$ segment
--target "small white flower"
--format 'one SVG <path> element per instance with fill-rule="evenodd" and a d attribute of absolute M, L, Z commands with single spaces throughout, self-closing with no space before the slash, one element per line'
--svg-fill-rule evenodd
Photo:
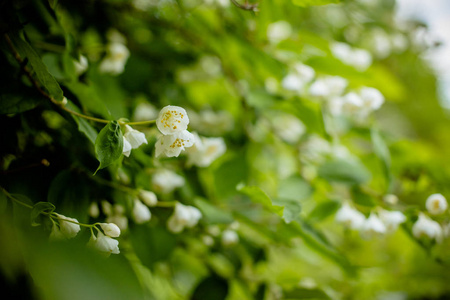
<path fill-rule="evenodd" d="M 381 235 L 385 233 L 386 233 L 386 227 L 384 223 L 380 220 L 376 214 L 372 213 L 371 213 L 369 217 L 370 218 L 367 218 L 362 226 L 361 231 L 362 236 L 367 238 L 371 238 L 372 236 Z"/>
<path fill-rule="evenodd" d="M 356 49 L 354 50 L 353 51 L 353 59 L 351 63 L 350 64 L 358 70 L 361 71 L 365 71 L 372 63 L 372 57 L 370 53 L 366 50 L 362 49 Z"/>
<path fill-rule="evenodd" d="M 432 194 L 427 198 L 426 203 L 426 207 L 430 214 L 437 215 L 444 213 L 447 210 L 448 204 L 445 198 L 442 194 Z"/>
<path fill-rule="evenodd" d="M 188 166 L 193 165 L 200 167 L 208 167 L 214 161 L 219 157 L 223 155 L 226 151 L 226 145 L 224 139 L 220 137 L 214 138 L 199 137 L 197 133 L 193 133 L 195 141 L 193 146 L 188 149 L 187 150 L 188 159 L 187 164 Z"/>
<path fill-rule="evenodd" d="M 157 203 L 158 202 L 156 194 L 154 192 L 145 190 L 140 190 L 139 192 L 139 196 L 143 203 L 148 206 L 151 207 L 155 206 Z"/>
<path fill-rule="evenodd" d="M 187 206 L 180 203 L 177 203 L 175 207 L 173 215 L 168 219 L 167 224 L 169 230 L 174 233 L 178 233 L 182 231 L 186 227 L 191 228 L 195 226 L 198 222 L 202 216 L 201 212 L 196 208 L 192 206 Z"/>
<path fill-rule="evenodd" d="M 139 131 L 134 129 L 130 126 L 129 125 L 125 125 L 125 130 L 124 137 L 130 144 L 133 150 L 145 143 L 146 144 L 148 143 L 145 137 L 145 134 Z"/>
<path fill-rule="evenodd" d="M 185 130 L 180 132 L 172 134 L 165 135 L 161 135 L 155 145 L 155 156 L 158 157 L 162 154 L 164 154 L 168 157 L 178 157 L 182 150 L 186 150 L 184 149 L 190 147 L 194 144 L 195 138 L 189 131 Z"/>
<path fill-rule="evenodd" d="M 189 123 L 189 118 L 184 108 L 176 106 L 169 106 L 171 105 L 165 107 L 160 111 L 157 120 L 156 118 L 156 123 L 157 127 L 163 135 L 169 135 L 182 132 L 186 130 Z"/>
<path fill-rule="evenodd" d="M 397 196 L 393 194 L 387 194 L 383 197 L 383 201 L 388 204 L 393 205 L 397 204 L 399 200 Z"/>
<path fill-rule="evenodd" d="M 134 219 L 137 224 L 142 224 L 150 220 L 151 218 L 151 213 L 148 207 L 142 203 L 139 199 L 134 199 L 134 203 L 132 211 L 132 214 Z"/>
<path fill-rule="evenodd" d="M 156 119 L 158 115 L 158 111 L 156 109 L 152 104 L 144 102 L 142 102 L 137 105 L 134 111 L 133 118 L 134 121 L 145 121 L 152 120 Z"/>
<path fill-rule="evenodd" d="M 319 97 L 323 98 L 334 97 L 340 96 L 344 92 L 348 85 L 347 79 L 337 76 L 325 76 L 314 81 L 311 85 L 309 89 L 309 94 L 314 97 Z"/>
<path fill-rule="evenodd" d="M 89 215 L 93 218 L 97 218 L 99 216 L 100 212 L 99 207 L 97 203 L 98 202 L 92 202 L 89 207 L 88 211 Z"/>
<path fill-rule="evenodd" d="M 80 225 L 71 222 L 74 222 L 79 223 L 77 219 L 71 218 L 55 213 L 58 216 L 59 220 L 60 230 L 63 235 L 67 238 L 71 238 L 75 237 L 80 230 Z"/>
<path fill-rule="evenodd" d="M 356 49 L 345 43 L 338 42 L 331 44 L 330 48 L 333 55 L 334 56 L 345 64 L 352 66 L 358 70 L 363 71 L 367 69 L 372 63 L 372 58 L 371 54 L 367 51 L 362 49 Z"/>
<path fill-rule="evenodd" d="M 306 84 L 312 81 L 315 75 L 314 69 L 306 65 L 298 63 L 293 66 L 293 71 L 283 78 L 282 83 L 283 88 L 293 91 L 301 92 Z"/>
<path fill-rule="evenodd" d="M 306 127 L 296 116 L 289 114 L 279 113 L 281 114 L 275 114 L 274 118 L 272 118 L 273 127 L 275 132 L 280 138 L 288 143 L 293 144 L 297 143 L 302 136 L 306 131 Z"/>
<path fill-rule="evenodd" d="M 234 121 L 232 116 L 229 112 L 225 111 L 214 111 L 210 109 L 203 109 L 198 114 L 193 111 L 189 111 L 190 119 L 192 127 L 203 134 L 216 136 L 223 135 L 223 133 L 228 132 L 233 129 L 234 125 Z"/>
<path fill-rule="evenodd" d="M 289 38 L 292 33 L 292 28 L 290 24 L 286 21 L 280 21 L 273 23 L 269 24 L 269 25 L 267 29 L 267 37 L 269 41 L 273 43 L 277 43 L 281 42 L 281 41 Z"/>
<path fill-rule="evenodd" d="M 85 55 L 80 55 L 78 61 L 74 61 L 75 71 L 76 74 L 79 75 L 83 74 L 87 69 L 88 67 L 88 61 Z"/>
<path fill-rule="evenodd" d="M 99 68 L 102 73 L 108 73 L 113 75 L 117 75 L 123 73 L 127 61 L 130 54 L 128 48 L 124 44 L 115 42 L 108 44 L 107 49 L 107 54 L 102 61 Z"/>
<path fill-rule="evenodd" d="M 152 184 L 153 190 L 165 194 L 172 192 L 176 188 L 183 186 L 185 183 L 185 179 L 181 176 L 172 171 L 166 169 L 163 169 L 156 171 L 152 178 Z"/>
<path fill-rule="evenodd" d="M 125 231 L 128 227 L 128 219 L 124 214 L 120 214 L 116 213 L 112 215 L 111 215 L 106 218 L 106 222 L 111 223 L 113 223 L 117 225 L 121 231 Z"/>
<path fill-rule="evenodd" d="M 224 230 L 222 233 L 221 241 L 224 246 L 230 246 L 238 243 L 239 241 L 239 237 L 235 230 L 226 229 L 228 230 Z"/>
<path fill-rule="evenodd" d="M 119 254 L 120 252 L 119 248 L 118 247 L 119 242 L 116 240 L 108 236 L 106 236 L 100 232 L 98 232 L 98 236 L 92 235 L 88 243 L 88 246 L 93 248 L 98 251 L 108 256 L 111 254 Z"/>
<path fill-rule="evenodd" d="M 350 92 L 342 97 L 342 100 L 341 105 L 342 103 L 341 111 L 343 114 L 352 115 L 358 115 L 361 110 L 362 110 L 363 106 L 363 101 L 361 97 L 357 94 L 353 92 Z"/>
<path fill-rule="evenodd" d="M 335 216 L 335 220 L 340 223 L 341 223 L 350 228 L 353 229 L 357 230 L 362 228 L 362 227 L 365 222 L 365 216 L 360 212 L 354 209 L 347 203 L 345 203 L 337 212 Z"/>
<path fill-rule="evenodd" d="M 203 235 L 202 237 L 202 241 L 206 246 L 210 246 L 214 245 L 214 241 L 213 237 L 212 237 L 208 235 Z"/>
<path fill-rule="evenodd" d="M 126 155 L 124 156 L 129 157 L 131 153 L 132 147 L 129 141 L 123 136 L 123 155 Z"/>
<path fill-rule="evenodd" d="M 116 224 L 112 223 L 100 223 L 100 225 L 105 235 L 111 237 L 119 237 L 121 232 L 119 227 Z"/>
<path fill-rule="evenodd" d="M 393 232 L 397 230 L 398 226 L 406 221 L 406 217 L 402 212 L 398 211 L 389 211 L 382 209 L 380 209 L 378 213 L 379 216 L 382 221 L 386 227 L 386 231 L 389 232 Z"/>
<path fill-rule="evenodd" d="M 211 235 L 215 237 L 219 236 L 221 232 L 220 227 L 216 225 L 211 225 L 207 227 L 207 232 Z"/>
<path fill-rule="evenodd" d="M 433 239 L 435 239 L 439 244 L 442 240 L 443 232 L 441 226 L 436 221 L 432 220 L 422 213 L 420 213 L 418 219 L 415 223 L 412 228 L 412 232 L 414 236 L 415 237 L 419 239 L 423 237 L 427 237 Z"/>
<path fill-rule="evenodd" d="M 368 87 L 362 87 L 359 92 L 359 96 L 360 95 L 363 102 L 363 106 L 368 112 L 373 111 L 379 109 L 385 101 L 384 97 L 380 91 L 374 88 Z"/>

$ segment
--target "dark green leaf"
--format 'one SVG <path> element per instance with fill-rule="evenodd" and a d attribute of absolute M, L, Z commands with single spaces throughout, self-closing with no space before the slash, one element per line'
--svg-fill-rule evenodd
<path fill-rule="evenodd" d="M 194 300 L 202 300 L 206 299 L 223 300 L 225 299 L 228 293 L 228 282 L 222 278 L 217 276 L 211 276 L 202 281 L 195 289 L 191 299 Z"/>
<path fill-rule="evenodd" d="M 47 68 L 39 56 L 31 46 L 26 42 L 20 38 L 19 33 L 13 33 L 10 37 L 17 50 L 23 59 L 27 58 L 31 67 L 35 73 L 37 77 L 38 81 L 48 92 L 55 100 L 61 101 L 64 98 L 63 93 L 58 83 L 55 79 L 49 72 Z"/>
<path fill-rule="evenodd" d="M 315 288 L 313 289 L 300 288 L 296 288 L 294 289 L 289 291 L 285 291 L 283 294 L 283 300 L 310 299 L 319 300 L 324 299 L 322 300 L 330 299 L 330 298 L 325 292 L 320 289 Z"/>
<path fill-rule="evenodd" d="M 49 4 L 52 9 L 56 9 L 55 8 L 58 2 L 58 0 L 48 0 Z"/>
<path fill-rule="evenodd" d="M 90 112 L 98 114 L 105 118 L 111 118 L 111 115 L 108 110 L 105 104 L 101 100 L 96 91 L 92 86 L 78 82 L 78 81 L 68 83 L 64 85 L 71 90 L 70 91 L 76 95 L 82 106 L 86 108 Z M 70 61 L 73 63 L 73 60 Z"/>
<path fill-rule="evenodd" d="M 322 165 L 319 169 L 319 176 L 325 179 L 330 181 L 334 181 L 349 184 L 359 184 L 367 182 L 371 176 L 369 172 L 366 168 L 362 163 L 358 161 L 354 161 L 339 159 L 334 159 L 336 160 L 329 161 Z"/>
<path fill-rule="evenodd" d="M 1 86 L 2 92 L 0 95 L 0 114 L 7 114 L 20 113 L 34 108 L 41 103 L 44 102 L 44 98 L 40 95 L 39 95 L 35 89 L 19 85 L 7 86 Z"/>
<path fill-rule="evenodd" d="M 11 198 L 12 197 L 18 201 L 12 201 L 13 207 L 14 221 L 16 225 L 21 226 L 29 226 L 29 217 L 30 209 L 28 206 L 32 207 L 34 204 L 27 196 L 19 194 L 11 194 Z"/>
<path fill-rule="evenodd" d="M 84 119 L 72 114 L 73 119 L 74 119 L 78 126 L 79 131 L 85 134 L 88 139 L 95 145 L 96 140 L 98 135 L 96 130 L 90 125 L 88 121 Z M 80 111 L 72 102 L 68 101 L 66 107 L 76 112 L 80 112 Z"/>
<path fill-rule="evenodd" d="M 39 226 L 40 224 L 38 220 L 38 219 L 42 213 L 48 214 L 52 213 L 55 209 L 55 207 L 52 203 L 48 202 L 39 202 L 34 205 L 30 215 L 31 219 L 31 225 L 34 226 Z"/>
<path fill-rule="evenodd" d="M 4 193 L 0 192 L 0 213 L 6 212 L 5 211 L 8 205 L 8 199 L 6 195 Z"/>
<path fill-rule="evenodd" d="M 369 195 L 363 192 L 360 188 L 355 186 L 356 187 L 353 187 L 351 191 L 352 193 L 352 197 L 355 203 L 364 206 L 373 207 L 377 204 L 376 203 L 373 198 Z"/>
<path fill-rule="evenodd" d="M 95 142 L 95 151 L 100 164 L 98 168 L 94 174 L 99 170 L 104 168 L 110 165 L 116 161 L 121 157 L 123 150 L 123 137 L 122 132 L 120 126 L 117 121 L 110 121 L 100 132 Z"/>

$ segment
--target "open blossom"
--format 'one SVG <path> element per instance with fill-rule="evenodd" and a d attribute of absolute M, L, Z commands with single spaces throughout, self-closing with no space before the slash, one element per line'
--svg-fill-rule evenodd
<path fill-rule="evenodd" d="M 178 233 L 182 231 L 186 227 L 191 228 L 195 226 L 198 222 L 202 216 L 201 212 L 196 208 L 192 206 L 187 206 L 180 203 L 177 203 L 175 207 L 173 215 L 168 219 L 167 224 L 169 230 L 174 233 Z"/>
<path fill-rule="evenodd" d="M 238 243 L 239 241 L 239 237 L 235 230 L 227 229 L 222 232 L 222 234 L 221 241 L 223 246 L 230 246 Z"/>
<path fill-rule="evenodd" d="M 130 54 L 129 50 L 123 43 L 114 42 L 107 45 L 107 54 L 102 61 L 99 68 L 102 73 L 106 73 L 116 75 L 123 73 L 127 61 Z"/>
<path fill-rule="evenodd" d="M 110 237 L 105 235 L 100 232 L 98 232 L 98 236 L 92 235 L 87 245 L 107 256 L 111 254 L 119 254 L 120 252 L 118 245 L 119 243 L 118 241 Z"/>
<path fill-rule="evenodd" d="M 100 223 L 100 225 L 105 235 L 111 237 L 119 237 L 121 232 L 119 228 L 116 224 L 112 223 Z"/>
<path fill-rule="evenodd" d="M 348 85 L 348 80 L 342 77 L 338 76 L 324 76 L 314 81 L 309 88 L 309 92 L 310 96 L 317 97 L 325 98 L 334 97 L 340 96 L 344 92 Z"/>
<path fill-rule="evenodd" d="M 152 180 L 152 184 L 153 190 L 165 194 L 172 192 L 176 188 L 183 186 L 185 183 L 185 179 L 181 176 L 172 171 L 165 169 L 160 169 L 153 175 Z"/>
<path fill-rule="evenodd" d="M 169 135 L 182 132 L 186 130 L 189 123 L 189 118 L 184 108 L 176 106 L 169 106 L 171 105 L 165 107 L 160 111 L 157 120 L 156 118 L 156 123 L 157 127 L 163 135 Z"/>
<path fill-rule="evenodd" d="M 123 138 L 123 148 L 122 153 L 127 157 L 129 157 L 131 153 L 132 147 L 129 141 L 124 137 Z"/>
<path fill-rule="evenodd" d="M 338 222 L 343 224 L 348 227 L 352 229 L 357 229 L 355 230 L 361 229 L 363 225 L 365 222 L 365 216 L 360 212 L 351 207 L 348 203 L 345 203 L 337 212 L 335 216 L 335 220 Z"/>
<path fill-rule="evenodd" d="M 292 33 L 292 28 L 290 24 L 286 21 L 280 21 L 273 23 L 269 24 L 269 25 L 267 29 L 267 37 L 269 41 L 273 43 L 277 43 L 281 42 L 281 41 L 289 38 Z"/>
<path fill-rule="evenodd" d="M 75 237 L 80 230 L 80 225 L 71 222 L 75 222 L 78 223 L 78 219 L 71 218 L 55 213 L 56 215 L 59 219 L 59 229 L 62 234 L 65 238 L 71 238 Z"/>
<path fill-rule="evenodd" d="M 359 94 L 363 102 L 363 107 L 369 112 L 379 109 L 385 101 L 384 97 L 380 91 L 374 88 L 370 87 L 363 87 L 359 90 Z"/>
<path fill-rule="evenodd" d="M 139 193 L 139 197 L 146 206 L 152 207 L 156 205 L 158 201 L 156 194 L 154 192 L 145 190 L 140 190 Z"/>
<path fill-rule="evenodd" d="M 180 155 L 181 151 L 186 150 L 184 149 L 194 145 L 195 139 L 193 135 L 189 131 L 185 130 L 184 131 L 177 133 L 166 135 L 162 135 L 158 140 L 155 145 L 155 156 L 158 157 L 162 154 L 164 154 L 168 157 L 176 157 Z"/>
<path fill-rule="evenodd" d="M 202 109 L 198 114 L 193 111 L 189 111 L 191 126 L 196 130 L 203 134 L 217 136 L 229 131 L 233 129 L 234 125 L 234 121 L 232 116 L 229 112 L 225 111 L 214 111 L 211 109 Z"/>
<path fill-rule="evenodd" d="M 362 71 L 366 70 L 372 63 L 372 57 L 370 53 L 366 50 L 353 48 L 349 45 L 345 43 L 337 42 L 331 45 L 331 51 L 334 56 L 345 64 L 355 67 L 357 70 Z"/>
<path fill-rule="evenodd" d="M 134 199 L 134 203 L 132 211 L 132 214 L 134 219 L 137 224 L 142 224 L 150 220 L 151 218 L 151 213 L 148 207 L 144 204 L 138 199 Z"/>
<path fill-rule="evenodd" d="M 148 143 L 145 137 L 145 134 L 139 131 L 134 129 L 130 126 L 129 125 L 125 125 L 125 130 L 124 137 L 130 144 L 133 150 L 139 147 L 143 144 L 147 144 Z"/>
<path fill-rule="evenodd" d="M 445 198 L 442 194 L 432 194 L 427 198 L 426 203 L 426 207 L 430 214 L 436 215 L 444 213 L 447 210 L 448 204 Z"/>
<path fill-rule="evenodd" d="M 294 65 L 293 71 L 289 73 L 286 77 L 284 77 L 281 84 L 285 89 L 293 91 L 301 92 L 306 84 L 310 83 L 314 79 L 315 73 L 314 69 L 304 64 L 299 63 Z"/>
<path fill-rule="evenodd" d="M 306 127 L 296 116 L 289 114 L 276 114 L 272 120 L 273 125 L 275 133 L 283 140 L 289 143 L 293 144 L 297 143 L 302 136 L 306 131 Z"/>
<path fill-rule="evenodd" d="M 361 228 L 361 233 L 363 237 L 365 237 L 369 238 L 373 236 L 380 235 L 386 233 L 386 227 L 385 225 L 376 214 L 372 213 L 371 213 L 369 217 L 364 221 L 364 223 Z"/>
<path fill-rule="evenodd" d="M 435 239 L 438 243 L 442 241 L 443 233 L 443 231 L 440 225 L 436 221 L 432 220 L 422 213 L 420 213 L 419 216 L 418 220 L 414 223 L 412 230 L 414 237 L 418 238 L 427 237 L 431 239 Z"/>
<path fill-rule="evenodd" d="M 187 152 L 188 158 L 187 165 L 195 165 L 199 167 L 206 167 L 210 165 L 215 160 L 226 152 L 226 145 L 223 138 L 220 137 L 214 138 L 199 137 L 197 133 L 194 133 L 195 142 L 193 146 L 189 148 Z"/>
<path fill-rule="evenodd" d="M 406 221 L 406 217 L 402 212 L 398 211 L 389 211 L 382 209 L 378 212 L 378 214 L 381 220 L 385 226 L 387 232 L 393 232 L 397 230 L 398 226 Z"/>
<path fill-rule="evenodd" d="M 82 74 L 87 70 L 88 66 L 88 61 L 85 55 L 80 55 L 78 61 L 74 61 L 75 72 L 77 75 L 81 75 Z"/>

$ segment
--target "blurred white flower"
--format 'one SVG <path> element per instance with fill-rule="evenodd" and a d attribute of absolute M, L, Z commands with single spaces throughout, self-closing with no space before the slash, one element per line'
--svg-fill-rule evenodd
<path fill-rule="evenodd" d="M 369 217 L 364 221 L 364 223 L 361 228 L 361 235 L 366 238 L 370 238 L 374 236 L 382 235 L 382 234 L 386 233 L 386 227 L 385 225 L 375 213 L 371 213 Z"/>
<path fill-rule="evenodd" d="M 107 40 L 111 43 L 115 43 L 124 44 L 126 43 L 126 37 L 116 29 L 112 28 L 107 31 L 106 36 Z"/>
<path fill-rule="evenodd" d="M 124 156 L 129 157 L 131 153 L 132 147 L 130 142 L 123 136 L 123 155 L 126 155 Z"/>
<path fill-rule="evenodd" d="M 239 237 L 235 230 L 227 229 L 222 232 L 221 241 L 222 245 L 226 246 L 230 246 L 238 243 L 239 241 Z"/>
<path fill-rule="evenodd" d="M 98 236 L 96 238 L 96 236 L 92 234 L 90 239 L 88 243 L 88 246 L 98 251 L 107 256 L 111 254 L 119 254 L 120 252 L 118 245 L 119 243 L 118 241 L 108 236 L 106 236 L 100 232 L 98 232 Z"/>
<path fill-rule="evenodd" d="M 387 57 L 391 54 L 392 50 L 391 38 L 384 30 L 380 28 L 376 28 L 369 34 L 370 42 L 370 47 L 375 55 L 378 59 L 383 59 Z"/>
<path fill-rule="evenodd" d="M 197 133 L 193 133 L 195 141 L 194 145 L 187 150 L 188 159 L 187 164 L 188 166 L 193 165 L 200 167 L 208 167 L 214 161 L 219 157 L 223 155 L 226 151 L 226 145 L 224 140 L 222 137 L 212 138 L 200 137 Z"/>
<path fill-rule="evenodd" d="M 443 236 L 443 231 L 440 225 L 436 221 L 432 220 L 422 213 L 420 213 L 418 219 L 414 224 L 412 228 L 412 232 L 414 236 L 414 237 L 418 238 L 427 237 L 431 239 L 435 239 L 439 244 L 442 240 Z"/>
<path fill-rule="evenodd" d="M 202 134 L 218 136 L 218 135 L 222 135 L 226 132 L 228 132 L 233 129 L 234 123 L 233 117 L 226 111 L 218 111 L 216 112 L 210 109 L 202 109 L 198 114 L 192 111 L 189 112 L 191 124 L 194 129 Z"/>
<path fill-rule="evenodd" d="M 172 171 L 165 169 L 159 169 L 152 177 L 152 184 L 153 190 L 165 194 L 172 192 L 176 188 L 183 186 L 185 183 L 185 179 L 181 176 Z"/>
<path fill-rule="evenodd" d="M 100 225 L 105 235 L 111 237 L 119 237 L 121 232 L 119 228 L 116 224 L 112 223 L 101 223 L 98 225 Z"/>
<path fill-rule="evenodd" d="M 214 245 L 214 238 L 209 235 L 203 235 L 202 237 L 202 241 L 206 246 L 210 246 Z"/>
<path fill-rule="evenodd" d="M 89 216 L 93 218 L 97 218 L 99 216 L 100 212 L 99 207 L 97 203 L 98 202 L 92 202 L 89 207 L 88 210 Z"/>
<path fill-rule="evenodd" d="M 130 144 L 133 150 L 139 147 L 143 144 L 147 144 L 148 143 L 146 139 L 145 134 L 139 131 L 134 129 L 130 126 L 129 125 L 125 125 L 125 130 L 124 137 Z"/>
<path fill-rule="evenodd" d="M 363 101 L 361 97 L 357 94 L 353 92 L 350 92 L 343 96 L 330 99 L 329 104 L 329 110 L 332 115 L 358 115 L 362 111 L 363 107 Z"/>
<path fill-rule="evenodd" d="M 85 55 L 80 55 L 78 61 L 74 60 L 75 73 L 78 75 L 80 75 L 84 73 L 88 68 L 88 61 Z"/>
<path fill-rule="evenodd" d="M 125 210 L 123 206 L 118 204 L 111 205 L 110 203 L 105 200 L 101 202 L 102 209 L 105 215 L 107 216 L 106 221 L 108 223 L 113 223 L 117 225 L 120 229 L 121 231 L 125 231 L 128 227 L 128 219 L 125 215 Z"/>
<path fill-rule="evenodd" d="M 378 213 L 379 216 L 381 220 L 384 224 L 387 232 L 393 232 L 397 229 L 400 224 L 405 222 L 406 221 L 406 217 L 402 212 L 398 211 L 389 211 L 382 209 L 380 209 Z"/>
<path fill-rule="evenodd" d="M 189 123 L 189 118 L 184 108 L 176 106 L 172 106 L 168 105 L 160 110 L 156 123 L 157 127 L 163 135 L 169 135 L 182 132 L 186 130 Z"/>
<path fill-rule="evenodd" d="M 393 194 L 387 194 L 383 196 L 383 201 L 388 204 L 393 205 L 397 204 L 399 200 L 397 196 Z"/>
<path fill-rule="evenodd" d="M 58 218 L 59 226 L 61 228 L 59 228 L 61 232 L 65 238 L 71 238 L 75 237 L 80 230 L 80 225 L 73 223 L 74 222 L 79 223 L 77 219 L 67 217 L 63 215 L 55 213 L 55 214 Z"/>
<path fill-rule="evenodd" d="M 192 206 L 187 206 L 180 203 L 177 203 L 175 207 L 174 212 L 171 217 L 168 218 L 167 225 L 169 230 L 174 233 L 178 233 L 182 231 L 186 227 L 191 228 L 195 226 L 198 222 L 202 216 L 201 212 L 196 208 Z"/>
<path fill-rule="evenodd" d="M 158 157 L 163 154 L 168 157 L 177 157 L 180 155 L 181 151 L 185 149 L 194 145 L 195 139 L 194 135 L 189 132 L 189 131 L 185 130 L 180 132 L 172 134 L 165 135 L 161 135 L 155 145 L 155 156 Z"/>
<path fill-rule="evenodd" d="M 435 215 L 441 214 L 443 213 L 447 210 L 448 204 L 445 197 L 441 194 L 436 193 L 438 194 L 433 194 L 428 197 L 426 201 L 426 207 L 429 213 Z"/>
<path fill-rule="evenodd" d="M 348 227 L 352 229 L 358 230 L 361 229 L 364 224 L 366 219 L 364 215 L 360 212 L 357 210 L 353 208 L 347 203 L 345 203 L 337 212 L 335 216 L 335 220 L 339 223 L 341 223 Z"/>
<path fill-rule="evenodd" d="M 154 192 L 145 190 L 140 190 L 139 193 L 139 197 L 146 206 L 152 207 L 156 205 L 158 201 L 156 194 Z"/>
<path fill-rule="evenodd" d="M 404 34 L 400 33 L 396 33 L 391 36 L 391 41 L 393 49 L 396 53 L 401 53 L 405 51 L 408 47 L 409 42 L 407 38 Z"/>
<path fill-rule="evenodd" d="M 275 22 L 270 24 L 269 25 L 267 29 L 267 36 L 268 40 L 272 43 L 278 43 L 290 37 L 292 33 L 292 28 L 290 24 L 286 21 L 282 20 L 282 21 Z"/>
<path fill-rule="evenodd" d="M 345 64 L 352 66 L 360 71 L 365 71 L 372 63 L 372 57 L 370 53 L 366 50 L 353 48 L 348 44 L 340 42 L 336 42 L 330 45 L 331 52 L 334 56 Z"/>
<path fill-rule="evenodd" d="M 108 216 L 105 221 L 109 223 L 113 223 L 117 225 L 120 229 L 121 231 L 125 231 L 128 227 L 128 219 L 124 214 L 120 214 L 116 213 L 115 214 Z"/>
<path fill-rule="evenodd" d="M 100 64 L 100 72 L 115 75 L 121 74 L 123 72 L 130 53 L 128 49 L 124 44 L 115 42 L 107 45 L 107 53 Z"/>
<path fill-rule="evenodd" d="M 151 218 L 151 213 L 149 208 L 138 199 L 134 199 L 133 204 L 132 214 L 133 218 L 137 224 L 142 224 L 149 221 Z"/>
<path fill-rule="evenodd" d="M 134 111 L 133 118 L 133 120 L 137 122 L 141 121 L 145 121 L 152 120 L 156 119 L 158 115 L 158 111 L 157 110 L 152 104 L 144 102 L 140 102 L 136 107 Z"/>
<path fill-rule="evenodd" d="M 326 76 L 319 78 L 312 83 L 309 89 L 309 95 L 315 97 L 327 98 L 330 97 L 336 97 L 342 95 L 348 85 L 348 81 L 344 78 L 337 76 Z"/>
<path fill-rule="evenodd" d="M 295 116 L 290 114 L 284 113 L 278 113 L 272 118 L 272 122 L 274 129 L 275 133 L 282 139 L 288 143 L 293 144 L 297 143 L 305 132 L 306 132 L 306 128 L 304 124 Z"/>
<path fill-rule="evenodd" d="M 371 112 L 372 111 L 377 110 L 381 107 L 385 100 L 384 97 L 380 91 L 374 88 L 370 87 L 363 87 L 359 89 L 359 94 L 363 102 L 363 106 L 367 113 Z"/>
<path fill-rule="evenodd" d="M 293 69 L 287 76 L 283 78 L 281 84 L 286 90 L 295 91 L 299 93 L 303 91 L 304 86 L 313 80 L 315 76 L 315 70 L 309 66 L 299 63 L 294 65 Z"/>

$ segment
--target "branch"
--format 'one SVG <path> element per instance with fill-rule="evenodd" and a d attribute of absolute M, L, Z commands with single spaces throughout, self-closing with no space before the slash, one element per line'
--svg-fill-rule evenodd
<path fill-rule="evenodd" d="M 259 10 L 258 5 L 260 4 L 256 3 L 252 4 L 246 1 L 245 4 L 241 4 L 239 3 L 235 0 L 230 0 L 235 6 L 241 9 L 249 11 L 258 12 Z"/>

